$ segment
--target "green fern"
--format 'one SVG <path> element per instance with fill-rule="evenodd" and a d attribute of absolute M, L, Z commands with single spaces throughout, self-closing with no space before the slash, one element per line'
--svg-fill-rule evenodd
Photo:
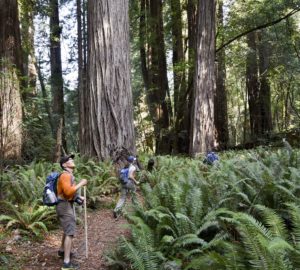
<path fill-rule="evenodd" d="M 13 228 L 19 228 L 22 233 L 30 235 L 32 233 L 39 238 L 43 233 L 48 231 L 48 226 L 53 226 L 53 221 L 56 220 L 56 215 L 54 209 L 47 207 L 43 206 L 39 206 L 36 201 L 32 206 L 27 205 L 23 205 L 19 207 L 15 205 L 8 202 L 3 202 L 3 205 L 6 207 L 8 214 L 4 215 L 0 215 L 0 221 L 6 223 L 6 229 Z"/>

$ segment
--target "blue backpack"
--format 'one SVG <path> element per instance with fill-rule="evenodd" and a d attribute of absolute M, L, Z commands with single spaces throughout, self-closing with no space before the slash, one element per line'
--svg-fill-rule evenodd
<path fill-rule="evenodd" d="M 47 176 L 46 179 L 46 183 L 43 192 L 43 204 L 49 206 L 53 206 L 57 204 L 58 203 L 57 192 L 57 182 L 60 175 L 60 173 L 58 172 L 53 172 Z"/>
<path fill-rule="evenodd" d="M 208 152 L 208 153 L 205 158 L 203 162 L 203 163 L 207 164 L 212 165 L 217 161 L 219 160 L 219 159 L 218 155 L 213 152 Z"/>
<path fill-rule="evenodd" d="M 126 184 L 127 184 L 129 180 L 128 176 L 129 172 L 129 167 L 126 168 L 126 167 L 122 169 L 121 168 L 119 175 L 119 177 L 121 184 L 125 185 Z"/>

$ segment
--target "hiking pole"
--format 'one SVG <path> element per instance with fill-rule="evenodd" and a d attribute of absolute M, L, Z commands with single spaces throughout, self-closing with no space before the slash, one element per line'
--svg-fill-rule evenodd
<path fill-rule="evenodd" d="M 88 242 L 87 227 L 87 213 L 86 198 L 86 186 L 84 186 L 84 219 L 85 235 L 85 246 L 86 254 L 86 258 L 88 258 Z"/>

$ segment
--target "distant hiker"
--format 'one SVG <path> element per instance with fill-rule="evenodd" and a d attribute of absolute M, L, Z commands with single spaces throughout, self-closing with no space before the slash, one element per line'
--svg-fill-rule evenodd
<path fill-rule="evenodd" d="M 76 223 L 74 210 L 73 205 L 74 201 L 78 203 L 78 204 L 82 204 L 85 198 L 80 196 L 76 193 L 78 189 L 87 184 L 87 179 L 82 179 L 77 185 L 74 180 L 73 172 L 75 168 L 75 164 L 73 159 L 75 155 L 68 155 L 70 156 L 65 156 L 60 159 L 60 165 L 63 171 L 59 177 L 57 184 L 57 189 L 58 203 L 56 209 L 57 215 L 63 230 L 63 234 L 61 246 L 58 252 L 59 256 L 64 259 L 63 264 L 61 270 L 74 269 L 74 264 L 72 264 L 70 259 L 71 255 L 72 244 L 73 238 L 75 234 Z"/>
<path fill-rule="evenodd" d="M 150 158 L 148 161 L 147 168 L 148 171 L 150 172 L 154 169 L 155 163 L 154 159 Z"/>
<path fill-rule="evenodd" d="M 121 211 L 126 201 L 127 194 L 131 192 L 132 202 L 136 204 L 136 185 L 140 183 L 135 179 L 135 175 L 137 170 L 137 168 L 134 163 L 135 163 L 136 159 L 134 156 L 128 156 L 126 160 L 125 167 L 121 169 L 119 177 L 121 185 L 121 196 L 119 200 L 118 201 L 113 213 L 115 218 L 117 218 Z"/>
<path fill-rule="evenodd" d="M 205 159 L 203 161 L 204 164 L 213 165 L 219 161 L 219 157 L 218 156 L 215 152 L 211 151 L 209 151 L 205 157 Z"/>

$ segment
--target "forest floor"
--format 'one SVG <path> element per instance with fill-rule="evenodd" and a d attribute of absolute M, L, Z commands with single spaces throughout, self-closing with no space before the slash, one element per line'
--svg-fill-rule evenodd
<path fill-rule="evenodd" d="M 129 230 L 126 226 L 127 222 L 122 216 L 117 219 L 113 219 L 112 209 L 107 207 L 95 210 L 88 210 L 87 218 L 88 222 L 88 258 L 86 258 L 85 245 L 85 232 L 84 225 L 78 225 L 76 237 L 74 240 L 73 249 L 75 253 L 74 261 L 79 265 L 79 269 L 84 270 L 103 270 L 107 269 L 107 263 L 105 259 L 105 254 L 111 250 L 116 244 L 121 235 L 129 236 Z M 0 251 L 4 249 L 6 254 L 9 254 L 7 265 L 0 266 L 1 270 L 10 270 L 14 269 L 23 270 L 57 270 L 61 269 L 63 261 L 57 254 L 61 241 L 62 233 L 60 229 L 49 232 L 42 242 L 38 242 L 22 239 L 18 241 L 8 244 L 8 239 L 4 238 L 0 240 Z M 79 215 L 84 222 L 84 210 Z M 110 200 L 110 206 L 113 202 L 112 197 L 105 200 Z M 9 250 L 7 248 L 9 244 Z"/>

